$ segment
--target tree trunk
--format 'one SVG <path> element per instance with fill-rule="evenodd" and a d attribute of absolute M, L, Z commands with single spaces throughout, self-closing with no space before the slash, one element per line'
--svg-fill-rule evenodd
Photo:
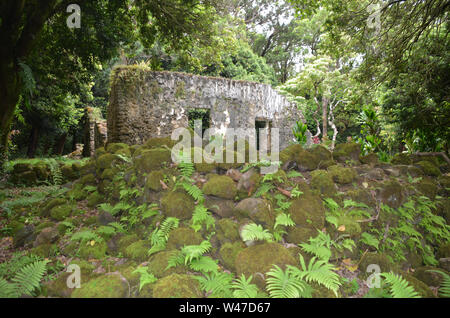
<path fill-rule="evenodd" d="M 29 141 L 27 153 L 27 157 L 30 158 L 34 158 L 36 151 L 38 143 L 39 137 L 39 127 L 35 125 L 33 125 Z"/>
<path fill-rule="evenodd" d="M 14 112 L 19 99 L 21 88 L 21 82 L 20 80 L 17 66 L 13 59 L 2 56 L 2 52 L 0 52 L 0 109 L 2 110 L 0 113 L 0 154 L 1 160 L 7 160 L 8 152 L 8 140 L 12 121 L 14 117 Z"/>
<path fill-rule="evenodd" d="M 327 127 L 328 121 L 328 108 L 329 98 L 325 97 L 322 97 L 322 123 L 323 127 L 322 132 L 322 141 L 325 142 L 328 138 L 328 129 L 327 131 L 328 125 Z"/>
<path fill-rule="evenodd" d="M 62 134 L 57 140 L 54 147 L 54 154 L 58 156 L 61 156 L 63 152 L 65 143 L 66 141 L 67 136 L 67 132 L 66 132 Z"/>

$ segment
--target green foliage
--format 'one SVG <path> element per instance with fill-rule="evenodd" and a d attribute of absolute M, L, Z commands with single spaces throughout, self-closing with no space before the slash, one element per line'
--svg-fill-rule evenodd
<path fill-rule="evenodd" d="M 352 251 L 353 247 L 355 247 L 355 244 L 353 240 L 347 238 L 346 239 L 347 235 L 341 235 L 335 240 L 331 239 L 329 234 L 318 230 L 318 236 L 309 238 L 309 243 L 304 243 L 298 244 L 304 251 L 313 255 L 317 257 L 321 260 L 328 262 L 333 255 L 333 250 L 337 252 L 341 252 L 346 249 Z"/>
<path fill-rule="evenodd" d="M 273 241 L 273 236 L 268 230 L 263 228 L 260 224 L 250 223 L 245 225 L 242 229 L 241 234 L 243 241 L 249 241 L 264 240 L 269 242 Z"/>
<path fill-rule="evenodd" d="M 210 273 L 206 273 L 202 276 L 193 276 L 200 284 L 201 289 L 206 292 L 210 293 L 210 297 L 227 298 L 231 298 L 233 294 L 231 288 L 232 288 L 233 274 L 222 272 L 214 272 Z"/>
<path fill-rule="evenodd" d="M 233 293 L 233 297 L 238 298 L 256 298 L 258 294 L 258 287 L 254 284 L 251 283 L 253 276 L 251 275 L 247 280 L 244 274 L 242 274 L 239 278 L 235 279 L 233 283 L 231 285 L 234 290 Z"/>
<path fill-rule="evenodd" d="M 299 172 L 295 170 L 290 170 L 292 171 L 287 172 L 286 176 L 288 177 L 286 178 L 291 178 L 300 177 L 304 178 L 304 176 Z"/>
<path fill-rule="evenodd" d="M 191 226 L 196 232 L 200 230 L 204 224 L 207 231 L 211 228 L 215 228 L 215 220 L 211 212 L 209 212 L 207 208 L 202 204 L 198 204 L 195 208 L 194 211 L 191 222 L 193 222 Z"/>
<path fill-rule="evenodd" d="M 8 282 L 5 278 L 0 278 L 0 298 L 4 297 L 7 298 L 17 298 L 23 295 L 33 296 L 34 290 L 40 286 L 40 282 L 44 275 L 46 271 L 47 260 L 43 260 L 41 261 L 36 261 L 30 264 L 26 265 L 17 272 L 14 277 L 11 278 L 11 282 Z"/>
<path fill-rule="evenodd" d="M 164 250 L 169 237 L 170 231 L 178 227 L 179 219 L 175 217 L 168 217 L 151 233 L 150 237 L 151 247 L 149 251 L 148 250 L 148 255 L 151 255 L 162 250 Z"/>
<path fill-rule="evenodd" d="M 71 238 L 71 241 L 80 241 L 80 244 L 84 244 L 91 241 L 94 241 L 98 243 L 103 242 L 103 238 L 101 237 L 97 234 L 89 230 L 83 230 L 85 231 L 80 231 L 73 234 Z"/>
<path fill-rule="evenodd" d="M 292 219 L 289 214 L 283 213 L 281 213 L 277 215 L 274 226 L 274 231 L 273 236 L 275 240 L 276 241 L 280 241 L 282 240 L 282 236 L 287 233 L 284 228 L 285 227 L 291 226 L 295 226 L 295 222 Z"/>
<path fill-rule="evenodd" d="M 139 291 L 147 284 L 151 284 L 157 281 L 157 278 L 150 272 L 148 272 L 148 266 L 141 266 L 132 272 L 140 274 L 140 280 Z"/>
<path fill-rule="evenodd" d="M 292 266 L 287 266 L 286 270 L 284 271 L 279 267 L 277 265 L 273 265 L 272 269 L 265 274 L 268 276 L 266 280 L 266 290 L 268 291 L 271 298 L 290 298 L 311 297 L 311 287 L 297 275 L 298 269 Z"/>
<path fill-rule="evenodd" d="M 380 276 L 384 277 L 387 284 L 390 285 L 390 293 L 393 298 L 420 298 L 419 294 L 415 291 L 413 287 L 409 285 L 405 279 L 399 275 L 392 272 L 388 273 L 381 273 Z"/>
<path fill-rule="evenodd" d="M 375 248 L 376 249 L 378 249 L 380 241 L 374 236 L 367 232 L 363 232 L 361 235 L 361 237 L 360 242 L 361 242 L 369 246 L 371 246 Z"/>
<path fill-rule="evenodd" d="M 307 125 L 299 121 L 298 120 L 292 129 L 293 134 L 296 140 L 296 142 L 303 146 L 306 144 L 307 140 Z"/>
<path fill-rule="evenodd" d="M 192 270 L 202 272 L 202 273 L 217 272 L 218 270 L 218 266 L 217 261 L 208 256 L 202 255 L 209 252 L 212 246 L 208 239 L 203 241 L 198 245 L 186 245 L 179 251 L 175 251 L 169 259 L 167 269 L 173 267 L 180 265 L 185 265 L 189 266 Z"/>
<path fill-rule="evenodd" d="M 257 197 L 263 196 L 265 194 L 274 189 L 275 189 L 275 186 L 273 184 L 269 183 L 262 183 L 261 185 L 256 192 L 254 196 Z"/>
<path fill-rule="evenodd" d="M 427 272 L 434 272 L 439 274 L 442 275 L 443 279 L 443 280 L 439 288 L 439 296 L 445 298 L 450 298 L 450 275 L 442 271 L 438 270 L 427 270 Z"/>

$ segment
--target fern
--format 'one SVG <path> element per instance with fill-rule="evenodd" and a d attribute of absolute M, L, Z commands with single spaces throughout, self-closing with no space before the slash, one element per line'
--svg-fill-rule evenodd
<path fill-rule="evenodd" d="M 282 240 L 282 236 L 287 233 L 284 228 L 286 226 L 295 226 L 295 223 L 291 218 L 289 214 L 281 213 L 276 217 L 276 221 L 274 226 L 274 230 L 273 234 L 275 241 L 280 241 Z"/>
<path fill-rule="evenodd" d="M 244 241 L 248 241 L 265 240 L 269 242 L 273 241 L 273 237 L 271 233 L 266 229 L 263 229 L 263 227 L 254 223 L 249 223 L 243 227 L 241 232 L 241 236 Z"/>
<path fill-rule="evenodd" d="M 268 183 L 263 183 L 259 188 L 255 194 L 255 197 L 259 197 L 274 189 L 276 187 L 272 184 Z"/>
<path fill-rule="evenodd" d="M 364 231 L 361 235 L 361 237 L 360 242 L 365 243 L 365 244 L 373 247 L 378 250 L 379 244 L 380 243 L 378 239 L 369 233 L 365 232 Z"/>
<path fill-rule="evenodd" d="M 33 291 L 40 286 L 40 282 L 46 272 L 46 266 L 49 261 L 47 259 L 42 261 L 37 261 L 31 264 L 25 266 L 11 279 L 12 283 L 8 283 L 4 278 L 0 278 L 0 298 L 17 298 L 24 295 L 32 296 Z"/>
<path fill-rule="evenodd" d="M 198 245 L 187 245 L 183 247 L 181 251 L 185 258 L 184 262 L 185 264 L 186 265 L 192 261 L 194 259 L 196 259 L 203 255 L 203 254 L 208 252 L 211 248 L 212 247 L 210 242 L 208 241 L 210 240 L 204 240 Z"/>
<path fill-rule="evenodd" d="M 202 290 L 206 292 L 211 294 L 210 297 L 231 298 L 233 294 L 231 290 L 233 278 L 234 275 L 223 272 L 218 273 L 207 273 L 202 276 L 193 276 L 199 283 Z"/>
<path fill-rule="evenodd" d="M 450 275 L 442 271 L 438 270 L 427 270 L 427 272 L 434 272 L 442 275 L 443 276 L 443 280 L 439 288 L 439 296 L 445 298 L 450 298 Z"/>
<path fill-rule="evenodd" d="M 193 270 L 199 272 L 205 273 L 212 272 L 216 273 L 219 269 L 217 260 L 215 260 L 208 256 L 201 256 L 199 257 L 194 259 L 190 262 L 189 267 Z"/>
<path fill-rule="evenodd" d="M 300 177 L 304 178 L 304 176 L 299 172 L 295 170 L 292 170 L 290 171 L 286 174 L 287 178 L 291 178 Z"/>
<path fill-rule="evenodd" d="M 146 266 L 141 266 L 131 273 L 139 273 L 140 275 L 140 281 L 139 292 L 145 284 L 149 284 L 153 283 L 157 281 L 157 279 L 153 274 L 148 272 L 148 267 Z"/>
<path fill-rule="evenodd" d="M 58 163 L 55 159 L 50 159 L 48 160 L 50 171 L 50 175 L 52 179 L 52 184 L 55 185 L 61 185 L 63 182 L 63 178 L 62 173 L 60 167 Z"/>
<path fill-rule="evenodd" d="M 84 230 L 86 231 L 81 231 L 76 233 L 72 235 L 71 240 L 74 241 L 81 241 L 81 243 L 85 243 L 89 241 L 94 241 L 98 243 L 102 242 L 103 240 L 100 236 L 95 233 L 90 231 L 91 230 Z"/>
<path fill-rule="evenodd" d="M 341 285 L 340 276 L 336 273 L 332 271 L 334 269 L 333 265 L 323 260 L 316 260 L 316 257 L 313 257 L 310 261 L 308 266 L 306 266 L 303 256 L 299 253 L 301 268 L 301 272 L 299 269 L 298 271 L 294 270 L 294 275 L 298 275 L 299 278 L 304 279 L 308 282 L 313 281 L 319 284 L 324 286 L 335 293 L 336 297 L 338 289 Z"/>
<path fill-rule="evenodd" d="M 211 228 L 215 228 L 215 220 L 211 212 L 209 212 L 207 208 L 202 204 L 198 204 L 195 208 L 194 212 L 192 216 L 192 223 L 191 227 L 197 232 L 201 229 L 203 224 L 205 225 L 207 231 L 211 226 Z"/>
<path fill-rule="evenodd" d="M 200 189 L 195 185 L 188 182 L 182 182 L 176 185 L 181 185 L 183 188 L 194 200 L 199 202 L 200 203 L 204 202 L 204 196 L 202 190 Z M 177 186 L 173 189 L 175 190 Z"/>
<path fill-rule="evenodd" d="M 380 275 L 385 278 L 385 282 L 390 285 L 390 295 L 394 298 L 420 298 L 419 294 L 415 291 L 413 287 L 409 285 L 405 279 L 399 275 L 392 272 L 388 273 L 381 273 Z"/>
<path fill-rule="evenodd" d="M 333 242 L 328 234 L 319 231 L 319 235 L 317 237 L 309 239 L 309 243 L 303 243 L 299 245 L 304 251 L 318 257 L 318 258 L 328 262 L 332 255 L 331 249 Z"/>
<path fill-rule="evenodd" d="M 149 256 L 155 253 L 165 249 L 169 236 L 170 231 L 175 228 L 177 228 L 179 223 L 179 219 L 175 217 L 167 217 L 160 225 L 160 226 L 153 231 L 150 237 L 151 247 L 148 253 Z"/>
<path fill-rule="evenodd" d="M 310 296 L 308 292 L 310 286 L 295 274 L 294 267 L 288 265 L 285 272 L 279 267 L 277 265 L 273 265 L 272 269 L 265 275 L 269 277 L 266 280 L 266 289 L 269 293 L 270 297 L 275 298 L 297 298 Z"/>
<path fill-rule="evenodd" d="M 231 285 L 234 290 L 233 293 L 233 297 L 238 298 L 256 298 L 258 294 L 258 288 L 255 284 L 251 284 L 252 278 L 253 278 L 252 274 L 247 280 L 244 274 L 242 274 L 241 277 L 236 279 Z"/>

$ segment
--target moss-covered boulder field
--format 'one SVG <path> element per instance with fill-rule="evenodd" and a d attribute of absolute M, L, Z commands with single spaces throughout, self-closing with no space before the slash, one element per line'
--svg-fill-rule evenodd
<path fill-rule="evenodd" d="M 450 165 L 435 156 L 396 155 L 389 163 L 379 161 L 377 155 L 360 156 L 359 145 L 351 143 L 337 145 L 333 152 L 320 145 L 304 148 L 296 143 L 279 152 L 280 163 L 277 173 L 261 175 L 259 163 L 243 164 L 172 163 L 170 148 L 174 145 L 170 138 L 149 139 L 144 145 L 109 144 L 97 150 L 90 160 L 53 165 L 51 169 L 44 163 L 17 163 L 9 169 L 9 182 L 0 189 L 0 294 L 3 298 L 20 296 L 89 298 L 104 297 L 121 298 L 284 297 L 338 297 L 347 298 L 376 297 L 449 297 L 450 247 Z"/>

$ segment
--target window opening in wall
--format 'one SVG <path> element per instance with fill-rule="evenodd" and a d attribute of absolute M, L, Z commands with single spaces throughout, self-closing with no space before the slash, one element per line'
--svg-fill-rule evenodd
<path fill-rule="evenodd" d="M 210 128 L 210 110 L 208 109 L 194 108 L 188 110 L 188 124 L 190 128 L 194 129 L 194 121 L 197 120 L 201 120 L 202 122 L 202 135 L 203 135 L 206 129 Z"/>

